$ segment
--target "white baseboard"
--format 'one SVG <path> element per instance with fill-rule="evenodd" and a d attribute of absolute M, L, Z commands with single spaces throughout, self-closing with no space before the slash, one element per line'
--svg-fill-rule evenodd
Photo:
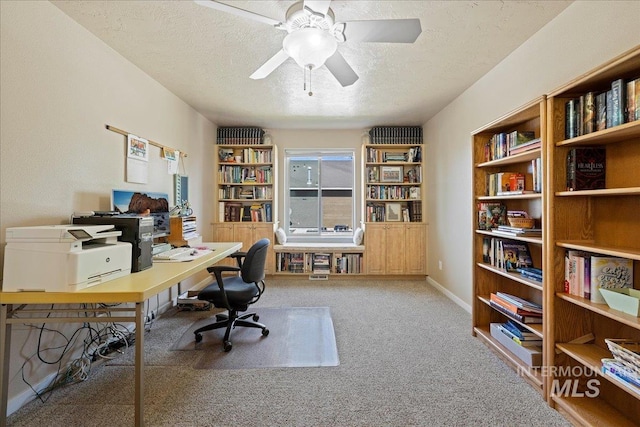
<path fill-rule="evenodd" d="M 37 398 L 34 393 L 31 389 L 28 389 L 19 394 L 8 399 L 7 404 L 7 417 L 22 407 Z M 41 390 L 48 386 L 50 382 L 54 380 L 58 374 L 55 372 L 49 375 L 33 386 L 34 390 Z"/>
<path fill-rule="evenodd" d="M 440 284 L 429 276 L 427 278 L 427 282 L 432 286 L 442 293 L 455 303 L 466 311 L 471 314 L 472 310 L 471 306 L 462 300 L 454 294 Z"/>

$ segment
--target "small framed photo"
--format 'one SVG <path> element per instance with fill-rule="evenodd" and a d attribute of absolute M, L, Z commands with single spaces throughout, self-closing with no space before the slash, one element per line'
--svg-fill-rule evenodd
<path fill-rule="evenodd" d="M 402 166 L 381 166 L 380 177 L 380 181 L 383 182 L 398 183 L 403 182 L 403 170 Z"/>
<path fill-rule="evenodd" d="M 402 222 L 402 205 L 399 203 L 387 203 L 385 211 L 385 220 L 389 222 Z"/>

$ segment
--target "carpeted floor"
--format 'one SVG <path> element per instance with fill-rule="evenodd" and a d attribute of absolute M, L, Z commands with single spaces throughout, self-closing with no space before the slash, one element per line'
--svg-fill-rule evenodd
<path fill-rule="evenodd" d="M 423 281 L 317 281 L 271 279 L 261 300 L 255 305 L 255 309 L 274 307 L 330 307 L 340 364 L 332 367 L 232 369 L 194 369 L 200 358 L 199 351 L 175 351 L 170 349 L 196 321 L 211 316 L 211 312 L 181 312 L 159 318 L 145 338 L 145 419 L 148 426 L 512 426 L 569 426 L 567 422 L 546 404 L 536 391 L 471 335 L 471 316 Z M 127 353 L 92 370 L 88 381 L 56 391 L 45 404 L 35 401 L 13 414 L 8 421 L 11 426 L 133 426 L 133 348 Z"/>

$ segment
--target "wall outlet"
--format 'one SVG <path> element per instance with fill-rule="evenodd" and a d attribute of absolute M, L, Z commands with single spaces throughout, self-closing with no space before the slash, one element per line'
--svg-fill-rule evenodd
<path fill-rule="evenodd" d="M 441 260 L 438 261 L 438 266 L 439 270 L 442 270 L 443 268 L 443 264 Z"/>

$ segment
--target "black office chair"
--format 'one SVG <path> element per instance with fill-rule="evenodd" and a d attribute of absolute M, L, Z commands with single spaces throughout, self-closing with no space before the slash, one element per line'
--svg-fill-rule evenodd
<path fill-rule="evenodd" d="M 239 267 L 225 266 L 214 266 L 207 269 L 209 273 L 215 275 L 216 281 L 207 286 L 199 292 L 198 299 L 210 302 L 217 308 L 224 308 L 228 309 L 228 314 L 216 314 L 216 322 L 200 328 L 194 331 L 196 342 L 200 342 L 202 338 L 202 332 L 227 327 L 223 341 L 224 351 L 228 352 L 233 348 L 230 339 L 231 329 L 237 326 L 260 328 L 263 336 L 267 336 L 269 331 L 264 324 L 258 323 L 259 317 L 255 312 L 238 316 L 238 312 L 247 311 L 249 305 L 257 302 L 264 290 L 265 265 L 268 247 L 271 242 L 266 238 L 258 241 L 246 252 L 237 252 L 231 256 L 237 260 Z M 234 276 L 222 277 L 222 272 L 240 271 L 240 275 Z M 252 320 L 248 320 L 251 316 Z"/>

